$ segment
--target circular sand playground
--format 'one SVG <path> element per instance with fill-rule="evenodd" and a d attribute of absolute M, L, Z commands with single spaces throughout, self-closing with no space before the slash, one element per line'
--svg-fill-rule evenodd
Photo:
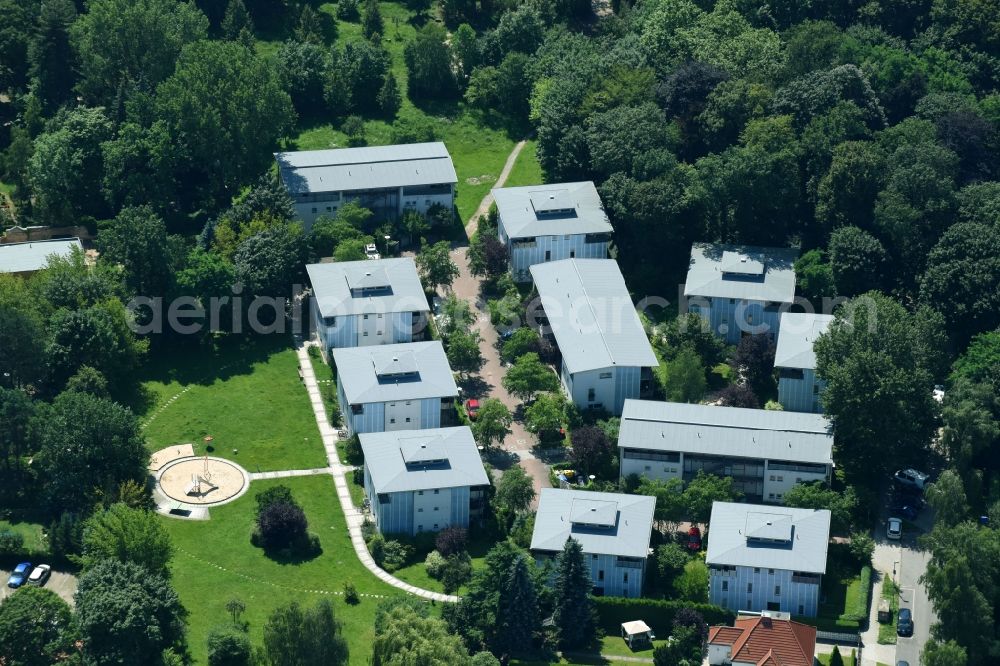
<path fill-rule="evenodd" d="M 249 484 L 249 475 L 243 468 L 231 461 L 216 457 L 204 456 L 202 457 L 186 457 L 173 460 L 163 465 L 157 476 L 157 484 L 161 492 L 170 499 L 191 506 L 214 506 L 232 501 L 246 492 Z"/>

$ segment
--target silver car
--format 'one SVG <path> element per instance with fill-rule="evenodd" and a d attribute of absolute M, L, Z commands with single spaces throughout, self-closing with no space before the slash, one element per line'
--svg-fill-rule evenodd
<path fill-rule="evenodd" d="M 895 517 L 891 517 L 888 519 L 887 534 L 887 538 L 894 540 L 898 540 L 901 539 L 902 531 L 902 519 Z"/>

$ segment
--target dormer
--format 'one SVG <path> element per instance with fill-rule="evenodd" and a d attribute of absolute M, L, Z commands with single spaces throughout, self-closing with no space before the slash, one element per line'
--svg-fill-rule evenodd
<path fill-rule="evenodd" d="M 724 251 L 720 264 L 723 280 L 749 282 L 763 282 L 765 274 L 765 265 L 762 261 L 742 252 Z"/>
<path fill-rule="evenodd" d="M 585 499 L 578 498 L 573 500 L 570 513 L 570 521 L 574 530 L 578 528 L 590 530 L 611 530 L 616 526 L 618 518 L 618 503 L 613 501 Z"/>
<path fill-rule="evenodd" d="M 352 297 L 357 298 L 391 295 L 392 289 L 385 267 L 377 266 L 369 268 L 359 268 L 345 272 L 345 278 Z"/>
<path fill-rule="evenodd" d="M 757 546 L 776 548 L 791 548 L 794 534 L 793 518 L 791 514 L 778 514 L 751 512 L 747 514 L 744 534 L 748 547 Z"/>
<path fill-rule="evenodd" d="M 372 360 L 376 376 L 380 384 L 389 383 L 397 383 L 403 381 L 418 381 L 420 376 L 417 362 L 413 353 L 406 351 L 399 351 L 395 352 L 376 352 L 372 354 Z"/>
<path fill-rule="evenodd" d="M 560 190 L 550 190 L 531 192 L 529 196 L 532 208 L 537 219 L 542 219 L 576 217 L 576 209 L 573 198 L 569 194 L 568 190 L 562 189 Z"/>

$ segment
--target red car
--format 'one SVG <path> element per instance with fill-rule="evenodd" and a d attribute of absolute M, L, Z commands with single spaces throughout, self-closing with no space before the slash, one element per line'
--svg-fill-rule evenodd
<path fill-rule="evenodd" d="M 477 419 L 480 406 L 479 400 L 475 399 L 469 399 L 465 401 L 465 408 L 469 419 L 473 421 Z"/>
<path fill-rule="evenodd" d="M 696 526 L 692 526 L 688 532 L 688 541 L 687 546 L 690 551 L 699 551 L 702 546 L 702 538 L 700 529 Z"/>

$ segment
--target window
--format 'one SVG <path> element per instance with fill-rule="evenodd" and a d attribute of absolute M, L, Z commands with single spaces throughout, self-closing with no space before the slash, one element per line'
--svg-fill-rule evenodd
<path fill-rule="evenodd" d="M 604 579 L 604 570 L 599 570 L 598 575 L 598 579 L 599 581 L 603 581 Z"/>
<path fill-rule="evenodd" d="M 422 532 L 423 531 L 423 527 L 422 524 L 417 526 L 417 530 L 418 532 Z"/>
<path fill-rule="evenodd" d="M 819 391 L 819 385 L 814 384 L 813 387 L 813 393 L 814 395 L 818 395 Z"/>
<path fill-rule="evenodd" d="M 435 489 L 434 492 L 435 496 L 436 495 L 440 493 L 440 491 L 439 489 Z"/>
<path fill-rule="evenodd" d="M 776 585 L 775 588 L 774 595 L 776 596 L 780 596 L 781 592 L 781 588 L 780 585 Z"/>
<path fill-rule="evenodd" d="M 782 475 L 778 475 L 777 477 L 777 481 L 779 482 L 783 482 L 783 477 Z"/>
<path fill-rule="evenodd" d="M 747 594 L 752 593 L 752 583 L 748 583 L 747 586 Z"/>
<path fill-rule="evenodd" d="M 549 261 L 551 260 L 551 251 L 547 250 L 545 252 L 545 256 L 544 261 L 548 262 Z"/>
<path fill-rule="evenodd" d="M 364 314 L 363 317 L 364 320 L 368 320 L 369 319 L 369 315 L 368 314 Z"/>
<path fill-rule="evenodd" d="M 608 379 L 612 378 L 612 373 L 610 372 L 601 372 L 599 376 L 600 379 Z"/>
<path fill-rule="evenodd" d="M 649 471 L 651 470 L 651 466 L 647 465 L 645 466 L 644 467 L 644 471 Z"/>
<path fill-rule="evenodd" d="M 369 333 L 366 331 L 363 332 L 363 337 L 368 337 Z"/>
<path fill-rule="evenodd" d="M 434 529 L 436 530 L 439 529 L 439 524 L 435 523 L 434 525 Z"/>
<path fill-rule="evenodd" d="M 331 207 L 329 206 L 327 206 L 326 209 L 327 212 L 330 212 L 331 211 Z"/>
<path fill-rule="evenodd" d="M 769 575 L 773 575 L 774 573 L 774 569 L 769 569 L 768 571 Z"/>
<path fill-rule="evenodd" d="M 390 424 L 395 424 L 396 421 L 395 418 L 390 418 Z"/>
<path fill-rule="evenodd" d="M 590 388 L 589 390 L 588 388 L 588 395 L 587 399 L 589 403 L 595 401 L 596 397 L 596 392 L 594 388 Z"/>
<path fill-rule="evenodd" d="M 423 490 L 419 490 L 418 492 L 417 490 L 417 494 L 421 496 L 425 493 L 424 492 Z"/>
<path fill-rule="evenodd" d="M 406 417 L 405 421 L 406 423 L 410 423 L 411 422 L 411 418 L 410 417 Z"/>
<path fill-rule="evenodd" d="M 724 580 L 723 582 L 722 580 L 722 585 L 721 589 L 725 592 L 728 591 L 728 581 Z"/>
<path fill-rule="evenodd" d="M 623 583 L 628 583 L 628 572 L 625 572 L 623 578 Z"/>
<path fill-rule="evenodd" d="M 800 615 L 804 615 L 804 606 L 800 604 L 798 608 L 798 614 Z"/>
<path fill-rule="evenodd" d="M 592 554 L 592 560 L 596 560 L 598 559 L 598 555 L 596 554 Z"/>
<path fill-rule="evenodd" d="M 378 314 L 377 317 L 378 319 L 382 319 L 383 318 L 383 314 Z"/>
<path fill-rule="evenodd" d="M 755 574 L 759 574 L 760 572 L 760 568 L 754 568 L 754 572 Z"/>
<path fill-rule="evenodd" d="M 774 475 L 770 475 L 770 481 L 774 482 L 776 480 L 776 476 Z"/>
<path fill-rule="evenodd" d="M 435 512 L 439 511 L 439 507 L 437 506 L 435 506 L 434 509 Z"/>
<path fill-rule="evenodd" d="M 421 512 L 423 512 L 423 508 L 421 507 L 422 508 L 418 508 L 418 513 Z"/>
<path fill-rule="evenodd" d="M 376 335 L 381 336 L 384 334 L 383 331 L 377 331 Z"/>
<path fill-rule="evenodd" d="M 575 250 L 571 250 L 570 253 L 570 259 L 575 258 Z"/>
<path fill-rule="evenodd" d="M 312 213 L 314 214 L 318 212 L 318 209 L 315 207 L 314 206 L 311 210 Z"/>
<path fill-rule="evenodd" d="M 775 494 L 773 493 L 769 493 L 769 499 L 774 500 L 775 498 Z"/>

